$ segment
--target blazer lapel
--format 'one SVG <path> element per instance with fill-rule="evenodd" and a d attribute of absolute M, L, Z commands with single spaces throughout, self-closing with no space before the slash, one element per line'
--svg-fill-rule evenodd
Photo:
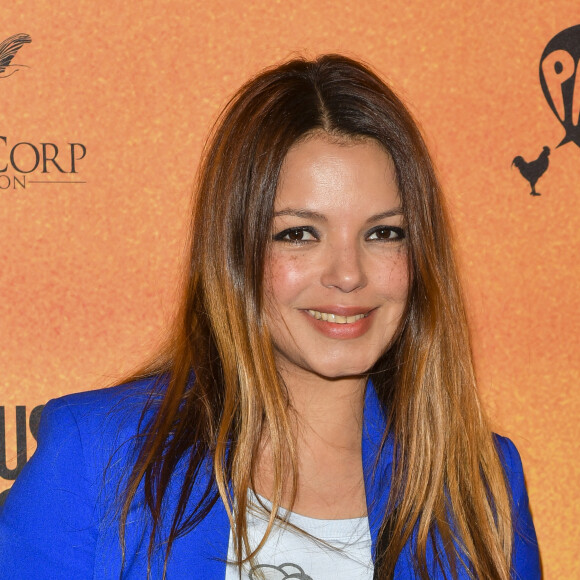
<path fill-rule="evenodd" d="M 364 481 L 370 532 L 372 541 L 372 555 L 375 560 L 378 533 L 385 514 L 390 490 L 392 457 L 393 453 L 393 442 L 391 437 L 388 438 L 381 452 L 381 443 L 386 427 L 386 420 L 372 382 L 369 380 L 366 387 L 363 421 L 362 444 L 362 454 Z"/>

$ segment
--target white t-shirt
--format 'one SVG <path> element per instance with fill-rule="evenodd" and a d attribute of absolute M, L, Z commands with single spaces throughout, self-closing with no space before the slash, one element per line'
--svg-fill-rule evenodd
<path fill-rule="evenodd" d="M 282 521 L 276 522 L 265 544 L 256 557 L 253 566 L 246 564 L 242 567 L 241 580 L 373 580 L 373 566 L 371 552 L 371 539 L 367 517 L 341 520 L 324 520 L 311 518 L 294 513 L 290 513 L 288 521 L 301 530 L 329 545 L 328 546 L 286 525 Z M 251 494 L 249 498 L 250 504 L 247 515 L 248 535 L 250 546 L 256 548 L 263 536 L 267 526 L 268 514 L 258 503 L 255 495 Z M 229 563 L 226 567 L 226 580 L 240 580 L 238 566 Z M 227 561 L 235 561 L 231 531 Z M 272 505 L 263 498 L 259 498 L 269 509 Z M 286 512 L 280 509 L 280 515 L 285 516 Z"/>

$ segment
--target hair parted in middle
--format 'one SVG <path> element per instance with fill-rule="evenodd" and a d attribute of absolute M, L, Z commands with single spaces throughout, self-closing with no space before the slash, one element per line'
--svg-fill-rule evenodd
<path fill-rule="evenodd" d="M 162 375 L 169 378 L 160 403 L 154 410 L 126 488 L 121 524 L 121 538 L 129 507 L 142 480 L 153 523 L 150 541 L 150 558 L 160 524 L 163 498 L 177 463 L 186 458 L 188 466 L 166 550 L 166 559 L 175 539 L 193 527 L 207 514 L 220 495 L 229 514 L 238 561 L 248 554 L 246 519 L 247 492 L 252 486 L 260 443 L 267 436 L 272 448 L 274 485 L 269 533 L 285 490 L 294 498 L 297 485 L 297 458 L 289 415 L 289 400 L 275 365 L 273 349 L 264 315 L 264 265 L 270 237 L 274 203 L 282 166 L 290 147 L 318 132 L 346 142 L 369 138 L 379 143 L 392 159 L 405 220 L 410 274 L 409 300 L 399 330 L 370 372 L 396 446 L 390 500 L 380 536 L 375 563 L 375 578 L 392 578 L 401 551 L 416 528 L 415 558 L 421 578 L 428 578 L 426 559 L 427 543 L 436 529 L 443 541 L 440 557 L 453 569 L 462 561 L 475 578 L 509 579 L 512 540 L 510 502 L 502 466 L 477 395 L 466 316 L 454 258 L 449 224 L 435 171 L 417 124 L 399 98 L 369 67 L 344 56 L 326 55 L 313 60 L 296 59 L 264 71 L 244 85 L 229 102 L 215 126 L 204 153 L 196 186 L 188 268 L 181 307 L 166 348 L 151 364 L 133 376 Z M 193 513 L 186 513 L 187 502 L 206 457 L 213 458 L 214 477 Z"/>

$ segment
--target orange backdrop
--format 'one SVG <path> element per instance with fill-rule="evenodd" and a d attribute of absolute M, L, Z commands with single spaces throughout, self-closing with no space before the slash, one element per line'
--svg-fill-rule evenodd
<path fill-rule="evenodd" d="M 24 1 L 3 2 L 0 40 L 21 32 L 30 36 L 7 69 L 0 73 L 0 184 L 0 353 L 2 365 L 0 400 L 0 492 L 10 487 L 26 437 L 27 456 L 34 450 L 35 408 L 53 397 L 110 384 L 141 361 L 157 343 L 173 311 L 177 275 L 182 254 L 191 185 L 201 148 L 213 119 L 235 89 L 252 74 L 295 53 L 341 52 L 370 62 L 400 91 L 422 123 L 450 201 L 469 300 L 482 391 L 497 430 L 513 439 L 522 453 L 547 579 L 579 578 L 580 514 L 579 422 L 579 340 L 578 287 L 580 147 L 573 143 L 557 148 L 565 133 L 542 94 L 537 70 L 544 47 L 555 34 L 580 22 L 576 1 L 556 0 L 533 7 L 525 1 L 476 3 L 455 1 L 254 0 L 244 1 L 147 0 L 123 2 L 78 0 Z M 536 186 L 542 197 L 529 196 L 529 185 L 511 163 L 516 155 L 535 160 L 545 145 L 551 147 L 550 167 Z M 7 459 L 1 457 L 2 436 Z"/>

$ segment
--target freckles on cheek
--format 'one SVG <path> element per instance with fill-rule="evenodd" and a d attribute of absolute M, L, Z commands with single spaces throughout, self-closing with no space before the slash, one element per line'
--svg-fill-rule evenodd
<path fill-rule="evenodd" d="M 275 293 L 290 289 L 300 282 L 304 275 L 304 270 L 300 266 L 299 261 L 296 256 L 273 256 L 269 258 L 266 271 L 267 273 L 267 286 Z"/>
<path fill-rule="evenodd" d="M 390 264 L 383 270 L 384 274 L 381 284 L 384 289 L 385 293 L 390 299 L 404 301 L 407 297 L 409 286 L 409 273 L 407 253 L 403 252 L 396 256 Z"/>
<path fill-rule="evenodd" d="M 266 262 L 264 286 L 266 295 L 266 306 L 270 316 L 274 316 L 285 318 L 285 313 L 287 309 L 292 307 L 303 286 L 304 270 L 300 265 L 300 261 L 297 256 L 287 255 L 277 255 L 274 253 L 268 257 Z"/>

